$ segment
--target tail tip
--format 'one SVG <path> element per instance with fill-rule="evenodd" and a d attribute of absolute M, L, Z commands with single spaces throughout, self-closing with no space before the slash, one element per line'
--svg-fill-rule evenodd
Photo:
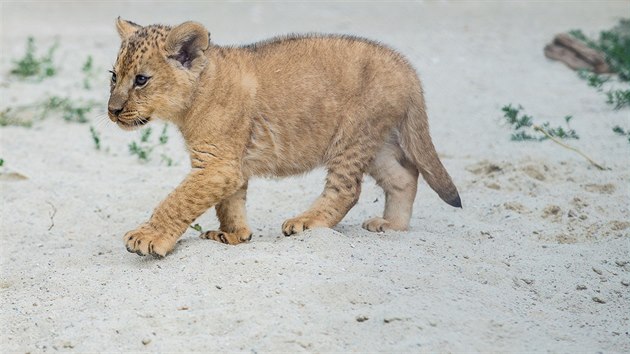
<path fill-rule="evenodd" d="M 461 208 L 463 209 L 461 201 L 459 194 L 458 193 L 455 197 L 447 201 L 446 202 L 450 205 L 457 208 Z"/>

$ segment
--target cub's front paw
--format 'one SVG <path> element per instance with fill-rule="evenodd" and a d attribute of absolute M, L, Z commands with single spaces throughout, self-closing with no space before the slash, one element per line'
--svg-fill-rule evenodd
<path fill-rule="evenodd" d="M 172 238 L 167 235 L 161 233 L 150 225 L 146 224 L 135 230 L 127 232 L 124 237 L 125 246 L 128 251 L 143 256 L 150 254 L 159 257 L 163 257 L 173 249 L 175 243 Z"/>
<path fill-rule="evenodd" d="M 286 220 L 282 226 L 282 231 L 285 236 L 289 236 L 303 231 L 309 229 L 319 227 L 329 227 L 324 221 L 314 217 L 306 216 L 298 216 L 298 217 Z"/>

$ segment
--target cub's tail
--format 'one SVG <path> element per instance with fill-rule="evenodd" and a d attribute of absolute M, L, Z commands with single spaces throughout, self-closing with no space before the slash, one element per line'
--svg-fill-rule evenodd
<path fill-rule="evenodd" d="M 400 128 L 400 139 L 402 149 L 407 157 L 417 168 L 431 188 L 438 194 L 440 198 L 453 207 L 462 207 L 460 196 L 448 173 L 442 164 L 438 156 L 429 134 L 428 120 L 423 97 L 420 91 L 413 98 L 408 111 L 407 116 L 401 123 Z"/>

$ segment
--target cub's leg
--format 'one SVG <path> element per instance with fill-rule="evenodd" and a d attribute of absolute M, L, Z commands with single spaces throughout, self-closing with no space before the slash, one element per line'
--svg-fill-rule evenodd
<path fill-rule="evenodd" d="M 191 153 L 192 170 L 176 189 L 167 196 L 154 211 L 149 221 L 134 230 L 126 233 L 123 240 L 128 251 L 143 255 L 151 254 L 157 256 L 164 256 L 173 249 L 177 241 L 192 222 L 208 209 L 238 191 L 245 181 L 240 168 L 240 160 L 231 156 L 223 154 L 215 144 L 199 144 L 190 147 Z"/>
<path fill-rule="evenodd" d="M 307 211 L 296 217 L 285 221 L 282 226 L 283 235 L 288 236 L 300 232 L 306 229 L 317 227 L 332 227 L 338 223 L 357 202 L 360 194 L 363 173 L 367 167 L 370 159 L 370 153 L 374 150 L 371 142 L 356 141 L 347 149 L 341 149 L 327 164 L 328 172 L 324 191 Z M 350 144 L 339 144 L 344 147 Z"/>
<path fill-rule="evenodd" d="M 247 224 L 245 202 L 246 203 L 247 181 L 238 191 L 215 206 L 217 216 L 220 222 L 220 226 L 218 231 L 207 231 L 199 237 L 206 239 L 211 239 L 220 242 L 233 245 L 248 241 L 252 238 L 252 233 Z"/>
<path fill-rule="evenodd" d="M 382 187 L 385 193 L 385 205 L 383 217 L 376 217 L 365 221 L 362 226 L 366 229 L 373 232 L 382 232 L 388 230 L 407 230 L 412 211 L 413 203 L 416 195 L 419 172 L 412 164 L 405 159 L 403 152 L 392 136 L 383 146 L 370 165 L 368 169 L 368 174 L 372 176 L 376 181 L 378 185 Z"/>

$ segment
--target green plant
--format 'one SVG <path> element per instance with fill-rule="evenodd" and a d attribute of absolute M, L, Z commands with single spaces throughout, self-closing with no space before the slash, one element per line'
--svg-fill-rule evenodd
<path fill-rule="evenodd" d="M 152 132 L 152 128 L 150 127 L 148 127 L 141 132 L 141 136 L 140 140 L 143 144 L 144 143 L 148 142 Z"/>
<path fill-rule="evenodd" d="M 514 107 L 510 104 L 501 108 L 505 119 L 512 127 L 514 131 L 511 136 L 511 140 L 516 141 L 521 141 L 532 140 L 541 141 L 554 137 L 562 139 L 579 139 L 579 137 L 575 130 L 570 127 L 570 121 L 574 118 L 569 115 L 564 117 L 566 129 L 560 126 L 552 128 L 549 122 L 545 122 L 540 125 L 535 125 L 531 116 L 525 114 L 521 114 L 522 106 Z"/>
<path fill-rule="evenodd" d="M 0 158 L 0 166 L 1 168 L 4 164 L 4 159 Z"/>
<path fill-rule="evenodd" d="M 203 230 L 201 226 L 197 223 L 195 224 L 190 226 L 190 228 L 191 228 L 201 233 L 203 232 Z"/>
<path fill-rule="evenodd" d="M 625 90 L 609 90 L 606 94 L 607 99 L 606 103 L 613 105 L 616 110 L 618 110 L 626 106 L 630 106 L 630 89 Z"/>
<path fill-rule="evenodd" d="M 157 143 L 152 143 L 150 140 L 152 134 L 152 130 L 150 127 L 146 128 L 141 131 L 139 141 L 132 141 L 128 146 L 130 154 L 137 156 L 138 160 L 145 162 L 149 161 L 151 153 L 159 146 L 165 145 L 168 141 L 168 137 L 167 133 L 168 125 L 165 124 L 158 138 Z M 162 162 L 166 163 L 167 167 L 173 165 L 173 159 L 162 153 L 160 156 Z"/>
<path fill-rule="evenodd" d="M 523 108 L 521 105 L 514 107 L 510 104 L 501 108 L 505 119 L 515 131 L 511 136 L 511 140 L 516 141 L 532 140 L 539 141 L 548 139 L 565 148 L 576 152 L 589 161 L 592 165 L 601 170 L 607 169 L 596 162 L 579 150 L 562 142 L 561 139 L 579 139 L 577 133 L 569 126 L 569 122 L 572 120 L 572 116 L 565 116 L 564 119 L 567 126 L 566 130 L 561 127 L 552 128 L 547 121 L 541 125 L 534 124 L 532 116 L 519 113 Z"/>
<path fill-rule="evenodd" d="M 149 148 L 141 145 L 133 141 L 128 146 L 130 154 L 135 155 L 137 156 L 139 160 L 144 161 L 148 161 L 148 158 L 150 153 L 152 149 Z"/>
<path fill-rule="evenodd" d="M 87 114 L 97 105 L 96 102 L 88 102 L 74 101 L 67 97 L 52 96 L 44 103 L 43 107 L 44 111 L 43 110 L 42 118 L 52 112 L 61 112 L 63 119 L 69 122 L 85 123 L 88 121 Z"/>
<path fill-rule="evenodd" d="M 581 69 L 577 71 L 579 77 L 587 81 L 588 86 L 595 88 L 599 91 L 602 91 L 602 87 L 605 83 L 610 81 L 612 77 L 608 75 L 603 75 L 594 73 L 586 69 Z"/>
<path fill-rule="evenodd" d="M 92 139 L 96 150 L 100 150 L 101 148 L 101 140 L 100 135 L 93 126 L 90 126 L 90 130 Z"/>
<path fill-rule="evenodd" d="M 0 112 L 0 126 L 14 126 L 31 127 L 33 122 L 31 118 L 24 118 L 20 116 L 20 112 L 24 111 L 20 107 L 16 108 L 9 107 Z"/>
<path fill-rule="evenodd" d="M 164 154 L 161 154 L 161 161 L 165 163 L 169 167 L 173 165 L 173 161 L 172 158 Z"/>
<path fill-rule="evenodd" d="M 35 120 L 42 120 L 52 113 L 57 113 L 61 115 L 63 119 L 69 122 L 73 122 L 84 123 L 88 121 L 88 113 L 95 107 L 101 105 L 94 101 L 89 101 L 73 100 L 69 97 L 51 96 L 44 100 L 30 104 L 6 108 L 4 111 L 0 112 L 0 126 L 14 125 L 19 126 L 30 127 Z"/>
<path fill-rule="evenodd" d="M 93 59 L 91 55 L 89 55 L 86 59 L 86 60 L 82 67 L 82 71 L 84 76 L 83 83 L 83 85 L 84 89 L 88 90 L 92 88 L 92 86 L 91 81 L 95 78 L 96 74 L 95 69 L 93 63 Z"/>
<path fill-rule="evenodd" d="M 590 47 L 605 54 L 606 61 L 613 72 L 617 73 L 618 82 L 625 83 L 630 81 L 630 19 L 621 19 L 618 24 L 609 30 L 601 31 L 597 39 L 588 38 L 581 30 L 575 30 L 569 31 L 569 34 L 583 42 Z M 606 102 L 611 105 L 617 110 L 630 105 L 630 89 L 611 89 L 604 92 L 607 98 Z M 588 85 L 595 88 L 600 92 L 604 91 L 602 86 L 611 80 L 611 76 L 579 71 L 578 75 L 587 81 Z"/>
<path fill-rule="evenodd" d="M 611 130 L 618 135 L 626 137 L 628 141 L 629 144 L 630 142 L 630 129 L 626 130 L 619 126 L 616 126 Z"/>
<path fill-rule="evenodd" d="M 166 123 L 163 127 L 163 128 L 159 137 L 159 142 L 162 146 L 163 145 L 167 143 L 169 138 L 167 134 L 168 125 Z"/>
<path fill-rule="evenodd" d="M 53 56 L 58 47 L 58 43 L 54 43 L 47 51 L 47 54 L 38 58 L 36 56 L 36 47 L 34 37 L 28 37 L 27 42 L 26 52 L 24 56 L 18 60 L 14 61 L 15 67 L 10 72 L 10 73 L 23 79 L 28 78 L 34 78 L 40 81 L 48 77 L 54 76 L 57 71 L 53 63 Z"/>

